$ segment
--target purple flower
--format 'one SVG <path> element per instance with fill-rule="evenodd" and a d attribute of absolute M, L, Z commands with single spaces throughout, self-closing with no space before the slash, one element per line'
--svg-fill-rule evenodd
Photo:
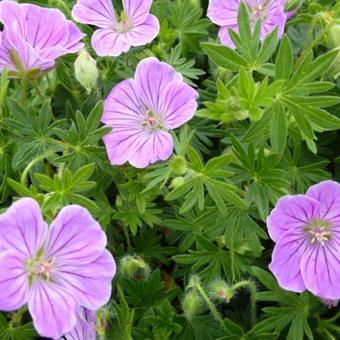
<path fill-rule="evenodd" d="M 78 0 L 72 11 L 73 18 L 77 21 L 81 23 L 93 25 L 100 28 L 92 35 L 92 45 L 94 49 L 99 56 L 119 56 L 122 52 L 126 52 L 133 46 L 142 46 L 152 41 L 159 34 L 159 24 L 158 19 L 154 16 L 149 14 L 150 8 L 152 4 L 152 0 L 122 0 L 124 10 L 119 18 L 117 17 L 111 0 Z"/>
<path fill-rule="evenodd" d="M 4 24 L 4 29 L 1 33 L 0 44 L 0 73 L 5 67 L 14 75 L 20 74 L 34 70 L 38 72 L 47 70 L 54 66 L 56 59 L 63 55 L 79 51 L 84 46 L 80 41 L 84 35 L 78 29 L 71 21 L 67 20 L 59 10 L 43 8 L 30 4 L 20 4 L 10 1 L 0 1 L 0 21 Z"/>
<path fill-rule="evenodd" d="M 95 340 L 96 338 L 96 317 L 95 312 L 87 309 L 82 308 L 80 312 L 76 326 L 72 331 L 66 334 L 61 338 L 58 340 Z"/>
<path fill-rule="evenodd" d="M 261 20 L 261 26 L 260 37 L 262 40 L 278 26 L 278 36 L 282 37 L 287 17 L 284 8 L 286 0 L 209 0 L 209 5 L 207 15 L 212 22 L 220 26 L 219 36 L 222 43 L 231 47 L 234 48 L 235 46 L 229 34 L 229 28 L 238 33 L 238 22 L 237 24 L 238 11 L 241 3 L 244 3 L 247 7 L 252 25 L 254 25 L 257 20 Z"/>
<path fill-rule="evenodd" d="M 169 65 L 154 58 L 148 58 L 141 61 L 137 67 L 134 79 L 125 80 L 114 87 L 104 103 L 104 110 L 102 122 L 111 127 L 112 131 L 103 138 L 112 165 L 121 165 L 128 161 L 132 165 L 138 168 L 143 168 L 152 163 L 169 158 L 173 150 L 173 140 L 169 131 L 180 126 L 192 118 L 196 110 L 198 93 L 183 81 L 182 76 Z"/>
<path fill-rule="evenodd" d="M 325 181 L 311 187 L 305 195 L 285 196 L 280 199 L 268 218 L 267 223 L 270 236 L 276 243 L 272 256 L 272 261 L 269 267 L 276 277 L 281 287 L 294 292 L 302 292 L 306 289 L 324 300 L 336 300 L 340 298 L 340 184 L 332 181 Z"/>
<path fill-rule="evenodd" d="M 86 209 L 76 205 L 67 206 L 61 210 L 49 228 L 44 220 L 38 203 L 30 198 L 23 198 L 14 203 L 7 211 L 0 216 L 0 247 L 3 251 L 0 256 L 0 310 L 7 311 L 17 310 L 27 303 L 35 327 L 39 334 L 46 337 L 57 338 L 73 329 L 76 325 L 80 307 L 96 310 L 108 302 L 111 292 L 111 281 L 115 274 L 116 268 L 114 260 L 110 252 L 105 249 L 106 243 L 106 236 L 99 225 L 92 217 Z"/>

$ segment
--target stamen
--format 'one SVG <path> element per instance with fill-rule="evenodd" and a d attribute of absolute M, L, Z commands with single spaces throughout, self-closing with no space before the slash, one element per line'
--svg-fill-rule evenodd
<path fill-rule="evenodd" d="M 331 225 L 329 222 L 318 219 L 314 219 L 306 226 L 305 230 L 308 234 L 310 236 L 310 240 L 312 244 L 319 243 L 323 246 L 325 245 L 326 241 L 329 241 L 331 237 Z"/>
<path fill-rule="evenodd" d="M 154 113 L 149 109 L 148 111 L 147 109 L 146 115 L 144 118 L 142 122 L 142 126 L 151 130 L 163 129 L 162 128 L 161 119 L 159 115 L 157 115 Z"/>
<path fill-rule="evenodd" d="M 53 271 L 53 265 L 55 262 L 55 258 L 51 258 L 53 259 L 47 261 L 43 261 L 38 265 L 38 269 L 36 273 L 37 274 L 45 277 L 48 282 L 50 279 L 51 272 Z"/>
<path fill-rule="evenodd" d="M 54 270 L 55 258 L 52 258 L 47 260 L 40 257 L 37 257 L 37 258 L 27 261 L 26 266 L 26 268 L 29 274 L 30 280 L 31 283 L 35 277 L 38 277 L 48 281 L 50 281 L 51 277 L 51 273 L 52 274 Z"/>

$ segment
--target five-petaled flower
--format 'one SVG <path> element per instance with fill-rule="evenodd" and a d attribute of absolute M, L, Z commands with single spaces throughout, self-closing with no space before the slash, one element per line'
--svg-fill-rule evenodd
<path fill-rule="evenodd" d="M 138 168 L 143 168 L 160 160 L 167 160 L 173 152 L 173 140 L 169 131 L 180 126 L 192 118 L 196 110 L 198 93 L 183 81 L 183 77 L 169 65 L 154 58 L 146 58 L 140 62 L 137 67 L 134 79 L 126 79 L 114 87 L 104 103 L 104 110 L 102 122 L 112 128 L 111 132 L 104 136 L 104 141 L 111 164 L 116 165 L 121 165 L 128 161 L 132 165 Z"/>
<path fill-rule="evenodd" d="M 141 46 L 151 42 L 159 33 L 160 26 L 157 18 L 149 13 L 152 4 L 152 0 L 122 0 L 124 10 L 118 19 L 111 0 L 78 0 L 72 11 L 72 16 L 78 22 L 93 25 L 100 28 L 94 32 L 92 39 L 92 45 L 94 49 L 99 56 L 119 56 L 122 52 L 126 52 L 133 46 Z"/>
<path fill-rule="evenodd" d="M 229 29 L 238 32 L 238 24 L 237 20 L 239 7 L 243 2 L 245 4 L 248 10 L 252 26 L 255 26 L 256 21 L 261 20 L 261 25 L 260 38 L 263 39 L 277 27 L 278 29 L 278 38 L 283 35 L 285 25 L 288 18 L 284 8 L 286 0 L 210 0 L 207 15 L 212 22 L 220 26 L 219 36 L 222 43 L 230 47 L 234 48 L 235 46 L 229 34 Z"/>
<path fill-rule="evenodd" d="M 281 287 L 294 292 L 302 292 L 306 289 L 323 300 L 335 300 L 340 299 L 340 184 L 333 181 L 325 181 L 311 187 L 305 195 L 285 196 L 280 199 L 268 218 L 267 223 L 270 236 L 276 243 L 272 256 L 272 261 L 269 267 L 276 277 Z"/>
<path fill-rule="evenodd" d="M 0 247 L 2 251 L 0 255 L 0 310 L 7 311 L 17 310 L 27 303 L 29 311 L 32 317 L 34 326 L 41 336 L 56 338 L 74 329 L 81 314 L 81 306 L 95 311 L 108 302 L 111 292 L 111 281 L 115 274 L 116 268 L 114 260 L 109 251 L 105 249 L 106 245 L 106 236 L 100 226 L 92 217 L 86 209 L 76 205 L 71 205 L 62 209 L 48 228 L 43 219 L 41 211 L 37 202 L 30 198 L 23 198 L 16 202 L 4 213 L 0 215 Z"/>
<path fill-rule="evenodd" d="M 84 36 L 76 26 L 70 21 L 66 19 L 63 13 L 56 9 L 43 8 L 32 4 L 20 4 L 10 1 L 0 1 L 0 20 L 4 26 L 4 30 L 0 34 L 0 73 L 6 67 L 11 75 L 33 77 L 53 67 L 57 58 L 69 53 L 74 53 L 80 50 L 84 45 L 80 41 Z"/>

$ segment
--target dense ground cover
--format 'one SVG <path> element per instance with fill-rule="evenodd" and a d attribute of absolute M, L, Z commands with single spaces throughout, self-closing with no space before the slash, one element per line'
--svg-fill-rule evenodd
<path fill-rule="evenodd" d="M 338 300 L 340 296 L 340 194 L 339 174 L 340 82 L 340 4 L 331 0 L 123 0 L 43 0 L 14 2 L 5 0 L 0 3 L 0 252 L 0 339 L 145 339 L 338 339 L 340 335 Z"/>

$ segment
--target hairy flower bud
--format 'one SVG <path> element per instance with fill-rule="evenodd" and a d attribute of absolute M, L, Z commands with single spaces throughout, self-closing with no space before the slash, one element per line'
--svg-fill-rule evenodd
<path fill-rule="evenodd" d="M 210 288 L 210 293 L 211 297 L 212 297 L 219 300 L 224 300 L 227 302 L 229 302 L 233 296 L 234 295 L 234 291 L 231 286 L 230 288 L 227 284 L 227 283 L 222 280 L 218 280 L 213 283 L 212 284 Z"/>
<path fill-rule="evenodd" d="M 329 31 L 329 34 L 328 39 L 330 47 L 335 48 L 340 47 L 340 24 L 334 23 L 331 27 Z"/>
<path fill-rule="evenodd" d="M 89 53 L 84 50 L 82 50 L 79 55 L 74 64 L 75 76 L 79 83 L 86 89 L 89 94 L 95 86 L 98 78 L 98 71 L 96 61 L 91 57 Z"/>
<path fill-rule="evenodd" d="M 150 269 L 148 265 L 141 257 L 137 256 L 126 256 L 124 257 L 123 257 L 120 263 L 120 269 L 122 274 L 131 278 L 137 276 L 141 273 L 144 277 L 149 275 Z"/>
<path fill-rule="evenodd" d="M 197 314 L 200 308 L 201 303 L 201 299 L 199 295 L 196 291 L 189 291 L 191 292 L 187 293 L 183 301 L 182 306 L 185 317 L 190 320 L 194 316 Z"/>
<path fill-rule="evenodd" d="M 184 175 L 186 173 L 187 169 L 187 164 L 185 158 L 182 156 L 181 156 L 176 155 L 171 158 L 170 163 L 171 170 L 176 174 L 180 175 Z"/>
<path fill-rule="evenodd" d="M 184 184 L 185 180 L 185 178 L 183 177 L 177 177 L 173 179 L 170 185 L 170 188 L 175 189 L 179 187 Z"/>

